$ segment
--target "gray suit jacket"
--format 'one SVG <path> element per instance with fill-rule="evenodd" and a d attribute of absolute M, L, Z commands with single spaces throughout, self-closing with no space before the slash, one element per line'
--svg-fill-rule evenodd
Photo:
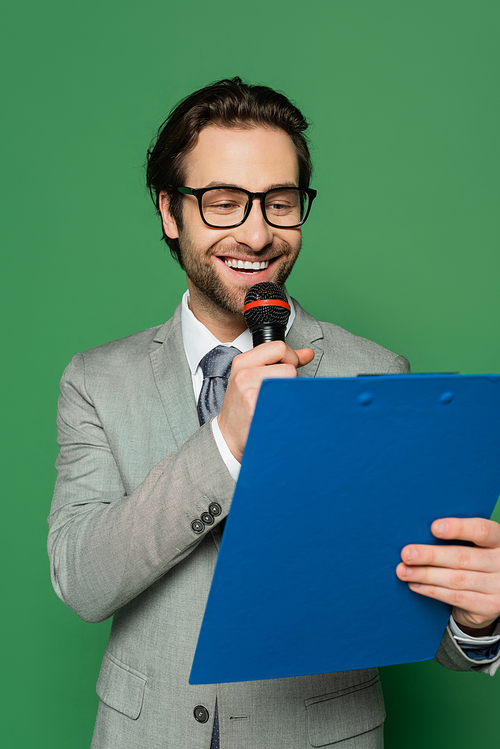
<path fill-rule="evenodd" d="M 235 487 L 215 445 L 210 424 L 199 427 L 191 379 L 184 352 L 179 308 L 166 324 L 75 356 L 62 377 L 58 417 L 60 453 L 57 463 L 58 477 L 50 516 L 49 551 L 53 584 L 58 596 L 86 621 L 98 622 L 114 614 L 112 630 L 97 684 L 100 703 L 92 745 L 93 749 L 208 749 L 217 697 L 222 747 L 229 749 L 294 749 L 337 745 L 343 749 L 369 749 L 382 746 L 383 699 L 376 669 L 248 683 L 189 686 L 188 677 L 220 542 L 219 525 L 208 527 L 201 536 L 194 533 L 190 525 L 215 500 L 223 508 L 219 521 L 226 517 Z M 360 373 L 406 372 L 408 361 L 367 340 L 352 335 L 336 326 L 316 321 L 296 304 L 296 318 L 286 342 L 294 348 L 313 347 L 316 354 L 313 362 L 300 370 L 300 376 L 351 376 Z M 493 666 L 468 660 L 447 632 L 437 657 L 448 667 L 463 670 L 493 670 Z M 197 722 L 192 711 L 201 704 L 210 714 L 207 723 Z"/>

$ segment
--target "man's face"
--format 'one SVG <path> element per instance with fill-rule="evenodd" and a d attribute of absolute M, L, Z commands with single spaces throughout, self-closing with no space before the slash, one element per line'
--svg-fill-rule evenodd
<path fill-rule="evenodd" d="M 183 199 L 183 227 L 180 231 L 169 212 L 167 198 L 159 199 L 166 236 L 179 239 L 182 260 L 186 271 L 192 310 L 199 304 L 206 309 L 215 306 L 226 313 L 242 315 L 246 290 L 258 282 L 269 281 L 284 284 L 298 255 L 301 244 L 301 229 L 272 228 L 264 221 L 259 200 L 255 200 L 247 220 L 236 228 L 215 229 L 207 226 L 202 222 L 196 197 L 188 194 Z M 196 146 L 186 157 L 184 186 L 195 188 L 215 186 L 231 186 L 244 188 L 252 192 L 263 192 L 278 186 L 298 186 L 298 160 L 292 141 L 284 131 L 259 127 L 244 130 L 210 125 L 200 132 Z M 248 263 L 259 264 L 259 268 L 248 269 Z M 247 268 L 237 268 L 238 262 L 247 264 Z"/>

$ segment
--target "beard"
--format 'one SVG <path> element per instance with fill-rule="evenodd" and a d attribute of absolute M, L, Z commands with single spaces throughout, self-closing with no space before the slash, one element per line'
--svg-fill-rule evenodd
<path fill-rule="evenodd" d="M 181 257 L 184 269 L 189 279 L 198 291 L 199 301 L 207 308 L 216 308 L 220 311 L 235 315 L 243 315 L 244 299 L 251 284 L 246 283 L 239 285 L 235 283 L 230 284 L 220 276 L 211 258 L 227 251 L 234 252 L 235 257 L 242 255 L 248 256 L 254 253 L 249 253 L 247 245 L 231 244 L 230 248 L 226 245 L 211 246 L 207 251 L 198 250 L 183 231 L 179 238 Z M 297 259 L 301 246 L 294 248 L 283 240 L 278 240 L 273 243 L 274 256 L 280 256 L 276 263 L 276 269 L 269 280 L 282 286 L 290 274 Z M 259 260 L 259 256 L 255 254 L 255 260 Z"/>

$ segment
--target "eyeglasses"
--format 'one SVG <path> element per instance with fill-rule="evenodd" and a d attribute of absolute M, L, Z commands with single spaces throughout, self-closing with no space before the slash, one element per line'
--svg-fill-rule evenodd
<path fill-rule="evenodd" d="M 237 188 L 222 186 L 195 189 L 186 187 L 179 187 L 178 191 L 183 194 L 193 195 L 197 198 L 201 217 L 204 223 L 211 228 L 234 228 L 243 224 L 249 215 L 255 199 L 259 199 L 264 219 L 270 226 L 278 228 L 297 228 L 305 222 L 309 214 L 312 203 L 317 194 L 316 190 L 310 189 L 283 187 L 274 188 L 265 192 L 252 193 L 242 188 Z"/>

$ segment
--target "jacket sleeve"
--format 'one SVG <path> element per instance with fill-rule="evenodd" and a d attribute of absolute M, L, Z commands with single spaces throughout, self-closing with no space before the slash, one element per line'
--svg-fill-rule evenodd
<path fill-rule="evenodd" d="M 193 551 L 213 525 L 207 525 L 202 533 L 196 533 L 190 525 L 215 501 L 223 509 L 216 522 L 227 516 L 234 488 L 234 482 L 223 462 L 214 440 L 210 423 L 203 425 L 177 450 L 168 455 L 155 465 L 132 493 L 126 494 L 120 472 L 96 408 L 85 386 L 82 355 L 77 355 L 62 377 L 57 420 L 60 451 L 56 464 L 58 475 L 49 520 L 48 548 L 53 586 L 58 596 L 86 621 L 97 622 L 105 619 L 152 584 Z"/>
<path fill-rule="evenodd" d="M 500 653 L 493 659 L 487 659 L 480 661 L 474 660 L 468 657 L 454 638 L 448 626 L 447 627 L 439 648 L 435 657 L 435 660 L 446 668 L 457 671 L 472 671 L 494 675 L 500 665 Z"/>

